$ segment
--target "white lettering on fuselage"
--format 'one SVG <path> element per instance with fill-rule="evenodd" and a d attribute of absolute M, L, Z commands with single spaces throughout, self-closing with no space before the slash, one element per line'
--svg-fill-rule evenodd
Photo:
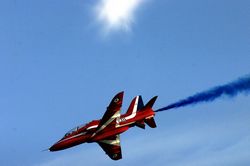
<path fill-rule="evenodd" d="M 126 118 L 117 118 L 116 121 L 117 124 L 122 123 L 120 122 L 125 122 L 126 120 Z"/>

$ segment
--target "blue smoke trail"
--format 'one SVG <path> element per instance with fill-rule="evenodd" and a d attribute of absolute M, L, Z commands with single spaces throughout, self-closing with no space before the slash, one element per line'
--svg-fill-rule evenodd
<path fill-rule="evenodd" d="M 219 86 L 217 86 L 209 90 L 195 94 L 195 95 L 187 97 L 186 99 L 183 99 L 175 103 L 169 105 L 165 107 L 159 109 L 154 112 L 157 112 L 163 111 L 171 109 L 199 103 L 204 102 L 209 102 L 213 101 L 218 98 L 222 96 L 234 97 L 240 93 L 246 92 L 244 93 L 246 94 L 250 92 L 250 75 L 246 76 L 248 77 L 241 78 L 237 80 L 227 84 Z"/>

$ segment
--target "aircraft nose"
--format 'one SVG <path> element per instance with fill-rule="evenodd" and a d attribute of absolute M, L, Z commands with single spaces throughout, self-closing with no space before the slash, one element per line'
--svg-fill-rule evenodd
<path fill-rule="evenodd" d="M 49 150 L 49 151 L 53 152 L 54 151 L 62 150 L 61 149 L 60 143 L 56 143 L 50 147 Z"/>
<path fill-rule="evenodd" d="M 51 152 L 56 151 L 56 146 L 54 145 L 50 147 L 49 150 L 49 151 L 53 151 Z"/>

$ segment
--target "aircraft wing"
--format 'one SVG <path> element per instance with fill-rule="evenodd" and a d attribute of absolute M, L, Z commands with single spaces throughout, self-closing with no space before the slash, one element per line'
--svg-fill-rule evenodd
<path fill-rule="evenodd" d="M 114 136 L 108 138 L 104 140 L 99 141 L 98 143 L 101 147 L 112 160 L 118 160 L 122 158 L 122 155 L 120 143 L 120 136 L 118 135 Z"/>
<path fill-rule="evenodd" d="M 100 132 L 102 130 L 112 122 L 115 118 L 120 116 L 120 112 L 122 104 L 123 98 L 123 96 L 124 92 L 121 92 L 117 94 L 112 100 L 107 108 L 107 110 L 100 121 L 99 125 L 98 125 L 96 133 Z"/>

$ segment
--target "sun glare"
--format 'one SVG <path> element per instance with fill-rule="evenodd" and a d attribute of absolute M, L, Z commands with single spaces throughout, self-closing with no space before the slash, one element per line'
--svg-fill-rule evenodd
<path fill-rule="evenodd" d="M 133 21 L 134 13 L 137 8 L 142 1 L 143 0 L 101 0 L 100 4 L 98 5 L 97 10 L 98 19 L 105 24 L 106 28 L 111 29 L 118 29 L 123 28 L 121 29 L 129 30 L 130 26 Z"/>

